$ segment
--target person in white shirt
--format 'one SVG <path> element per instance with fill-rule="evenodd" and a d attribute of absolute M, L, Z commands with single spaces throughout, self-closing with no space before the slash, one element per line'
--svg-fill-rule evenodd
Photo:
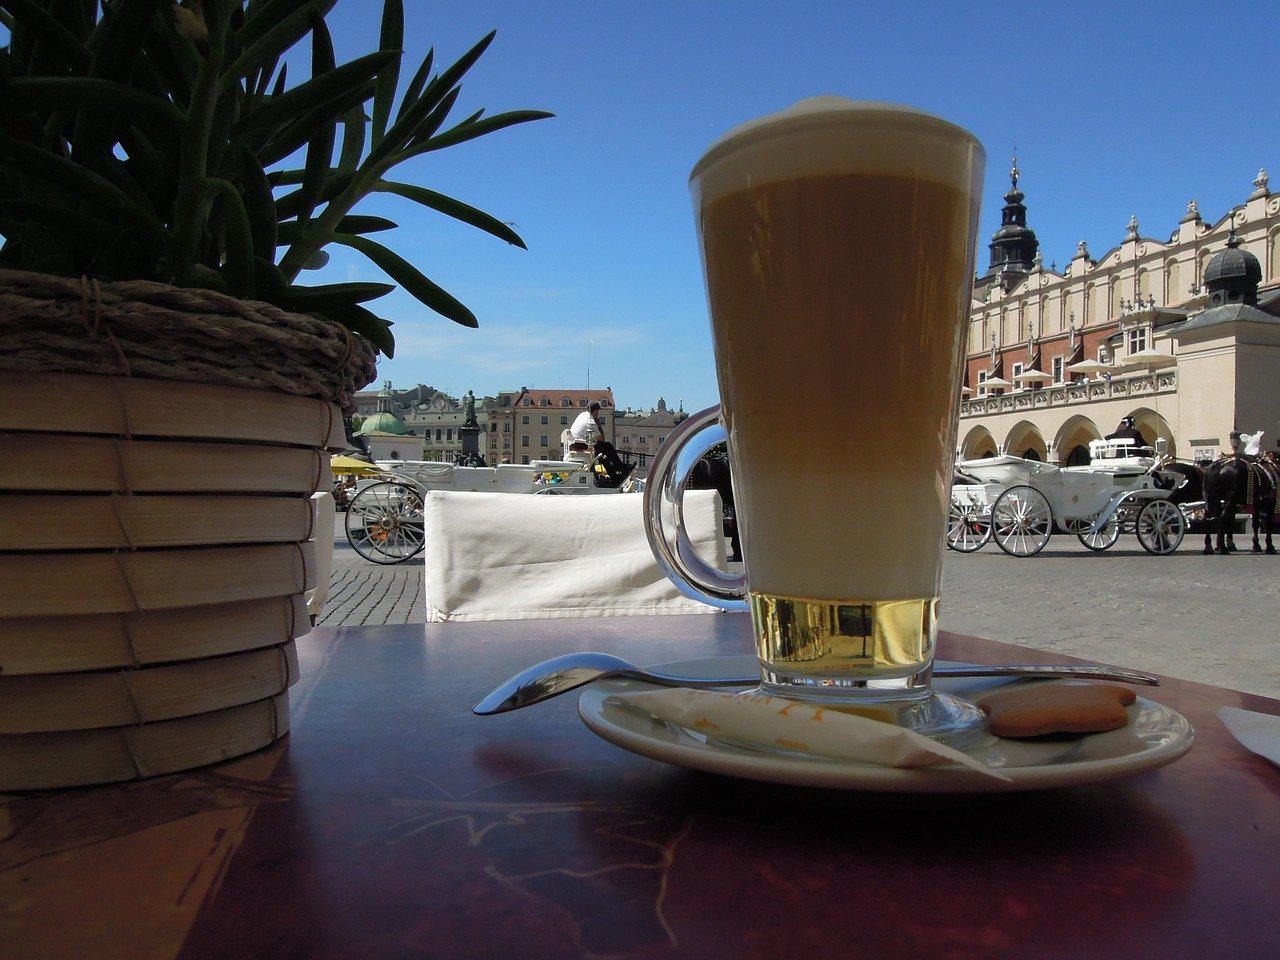
<path fill-rule="evenodd" d="M 598 415 L 601 408 L 599 402 L 592 402 L 587 410 L 581 412 L 570 427 L 571 443 L 570 449 L 576 452 L 583 452 L 587 451 L 595 437 L 603 437 L 604 433 L 598 419 Z"/>

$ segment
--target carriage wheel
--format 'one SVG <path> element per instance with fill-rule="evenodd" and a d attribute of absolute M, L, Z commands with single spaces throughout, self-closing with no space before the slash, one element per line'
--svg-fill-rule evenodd
<path fill-rule="evenodd" d="M 979 506 L 971 502 L 953 500 L 949 505 L 946 541 L 949 548 L 959 552 L 968 553 L 976 551 L 986 544 L 991 538 L 992 530 L 989 518 L 983 514 Z"/>
<path fill-rule="evenodd" d="M 1092 521 L 1085 521 L 1076 525 L 1075 531 L 1080 542 L 1087 548 L 1096 552 L 1101 552 L 1111 548 L 1118 541 L 1121 531 L 1118 510 L 1100 529 L 1093 533 L 1087 532 L 1092 525 Z"/>
<path fill-rule="evenodd" d="M 417 490 L 406 484 L 393 481 L 383 481 L 364 488 L 353 497 L 345 516 L 345 528 L 348 541 L 360 556 L 375 563 L 386 565 L 404 562 L 422 551 L 424 543 L 422 497 Z"/>
<path fill-rule="evenodd" d="M 991 523 L 993 534 L 998 546 L 1009 555 L 1020 557 L 1028 557 L 1037 553 L 1048 543 L 1053 531 L 1052 511 L 1046 498 L 1034 488 L 1027 486 L 1015 486 L 1001 494 L 992 508 Z"/>
<path fill-rule="evenodd" d="M 1187 522 L 1181 508 L 1167 499 L 1156 499 L 1147 503 L 1138 514 L 1136 525 L 1136 535 L 1143 548 L 1152 554 L 1163 555 L 1172 553 L 1180 546 L 1187 529 Z"/>

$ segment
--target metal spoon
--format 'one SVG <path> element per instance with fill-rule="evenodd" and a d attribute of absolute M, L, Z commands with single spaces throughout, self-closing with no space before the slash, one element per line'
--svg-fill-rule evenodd
<path fill-rule="evenodd" d="M 472 708 L 476 715 L 491 715 L 512 711 L 541 702 L 602 679 L 632 679 L 660 686 L 693 688 L 752 687 L 760 682 L 759 672 L 737 676 L 710 678 L 683 677 L 645 669 L 617 656 L 595 652 L 582 652 L 563 655 L 529 667 L 500 685 Z M 1155 676 L 1111 667 L 1084 665 L 991 665 L 956 664 L 934 666 L 933 677 L 1010 677 L 1103 679 L 1155 686 L 1160 683 Z"/>

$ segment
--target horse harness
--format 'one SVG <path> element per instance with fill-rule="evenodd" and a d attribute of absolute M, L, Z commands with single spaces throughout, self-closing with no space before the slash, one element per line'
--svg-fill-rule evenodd
<path fill-rule="evenodd" d="M 1268 460 L 1250 459 L 1243 456 L 1224 455 L 1215 462 L 1215 466 L 1237 458 L 1247 466 L 1246 483 L 1246 497 L 1243 506 L 1252 509 L 1255 505 L 1258 481 L 1269 483 L 1273 497 L 1280 494 L 1280 465 Z"/>

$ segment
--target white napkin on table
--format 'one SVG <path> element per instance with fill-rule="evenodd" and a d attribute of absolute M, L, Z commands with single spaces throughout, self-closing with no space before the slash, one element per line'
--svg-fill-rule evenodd
<path fill-rule="evenodd" d="M 953 763 L 1002 781 L 1010 780 L 1005 774 L 962 752 L 896 725 L 806 702 L 778 698 L 756 690 L 732 693 L 719 691 L 673 688 L 665 690 L 615 694 L 613 699 L 629 704 L 663 721 L 704 735 L 824 758 L 894 767 L 915 768 Z"/>
<path fill-rule="evenodd" d="M 715 613 L 718 609 L 682 596 L 656 563 L 645 533 L 642 496 L 636 492 L 592 495 L 527 495 L 442 491 L 430 491 L 424 501 L 424 602 L 427 622 L 667 614 Z M 684 511 L 687 532 L 700 557 L 719 568 L 726 566 L 721 503 L 715 490 L 703 490 L 686 493 Z"/>
<path fill-rule="evenodd" d="M 1232 735 L 1248 749 L 1280 766 L 1280 717 L 1231 707 L 1221 707 L 1218 712 L 1219 717 Z"/>

